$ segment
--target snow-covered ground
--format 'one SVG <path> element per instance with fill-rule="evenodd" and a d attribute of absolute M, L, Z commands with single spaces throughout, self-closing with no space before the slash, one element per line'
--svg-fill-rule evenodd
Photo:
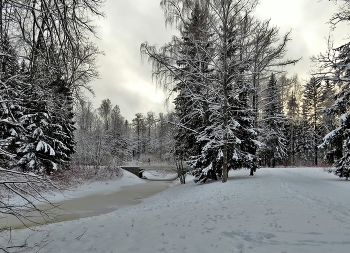
<path fill-rule="evenodd" d="M 331 174 L 325 173 L 322 168 L 261 168 L 254 177 L 249 177 L 249 171 L 232 171 L 228 183 L 214 182 L 203 185 L 197 185 L 190 181 L 185 185 L 177 185 L 146 199 L 140 204 L 126 207 L 104 215 L 48 225 L 40 227 L 40 231 L 31 236 L 29 242 L 44 240 L 48 244 L 38 252 L 105 252 L 124 253 L 173 252 L 202 253 L 223 252 L 227 253 L 250 252 L 262 253 L 281 252 L 327 252 L 350 253 L 350 203 L 349 198 L 350 182 L 338 178 Z M 34 232 L 29 230 L 12 231 L 12 243 L 19 242 Z M 8 242 L 0 238 L 0 245 L 4 245 Z"/>

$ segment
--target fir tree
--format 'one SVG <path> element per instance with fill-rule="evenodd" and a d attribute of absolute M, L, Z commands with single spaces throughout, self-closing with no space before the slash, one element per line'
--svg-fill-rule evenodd
<path fill-rule="evenodd" d="M 285 127 L 286 119 L 283 112 L 283 107 L 280 93 L 277 86 L 277 82 L 274 74 L 271 74 L 266 93 L 262 115 L 263 115 L 262 124 L 263 128 L 261 138 L 261 142 L 265 144 L 260 151 L 269 165 L 272 160 L 274 164 L 276 161 L 282 162 L 287 155 L 287 146 L 285 132 Z"/>
<path fill-rule="evenodd" d="M 75 147 L 76 143 L 74 139 L 74 132 L 76 129 L 74 120 L 73 105 L 73 99 L 71 90 L 67 83 L 61 79 L 57 79 L 49 86 L 53 91 L 53 95 L 52 100 L 55 101 L 55 106 L 52 112 L 53 120 L 53 124 L 56 130 L 52 131 L 52 136 L 54 148 L 56 153 L 55 160 L 56 163 L 60 164 L 63 169 L 67 168 L 71 159 L 71 157 L 75 152 Z"/>
<path fill-rule="evenodd" d="M 198 2 L 194 8 L 189 19 L 185 24 L 181 32 L 182 37 L 179 43 L 179 54 L 180 58 L 177 62 L 179 68 L 177 72 L 178 76 L 176 78 L 177 83 L 174 89 L 178 94 L 174 101 L 176 117 L 179 119 L 179 126 L 175 135 L 175 154 L 177 158 L 182 161 L 187 160 L 192 156 L 192 160 L 201 155 L 202 142 L 196 140 L 197 133 L 203 130 L 208 123 L 208 115 L 209 111 L 207 97 L 209 88 L 208 77 L 210 73 L 208 60 L 209 60 L 208 54 L 211 50 L 208 31 L 208 13 L 205 6 L 200 6 Z"/>
<path fill-rule="evenodd" d="M 321 79 L 316 78 L 312 77 L 306 85 L 303 93 L 302 108 L 302 112 L 304 120 L 304 130 L 305 134 L 303 138 L 299 138 L 304 144 L 300 151 L 307 152 L 309 150 L 313 150 L 313 157 L 314 165 L 318 165 L 318 145 L 321 143 L 322 139 L 320 135 L 320 130 L 321 128 L 320 123 L 322 118 L 321 115 L 321 110 L 323 109 L 324 99 L 322 93 L 323 89 Z"/>
<path fill-rule="evenodd" d="M 348 67 L 350 62 L 350 42 L 334 50 L 336 53 L 332 65 L 333 75 L 327 78 L 338 85 L 338 91 L 335 95 L 335 103 L 329 108 L 327 108 L 328 113 L 331 113 L 338 118 L 338 123 L 337 128 L 328 133 L 324 138 L 324 143 L 320 146 L 330 148 L 326 155 L 326 159 L 334 165 L 335 169 L 335 174 L 342 177 L 348 178 L 350 173 L 350 118 L 349 114 L 350 102 L 350 72 Z"/>
<path fill-rule="evenodd" d="M 250 59 L 245 55 L 247 32 L 247 24 L 248 18 L 242 15 L 239 8 L 253 8 L 247 3 L 238 4 L 234 7 L 232 0 L 215 5 L 213 20 L 218 20 L 220 29 L 217 34 L 215 47 L 218 57 L 215 61 L 214 77 L 213 89 L 212 87 L 209 108 L 210 112 L 209 121 L 209 126 L 199 134 L 198 139 L 200 141 L 205 142 L 199 162 L 200 168 L 195 171 L 196 182 L 204 182 L 210 179 L 217 179 L 218 176 L 222 177 L 223 182 L 227 182 L 228 170 L 246 168 L 250 169 L 251 176 L 256 171 L 258 158 L 256 157 L 257 135 L 253 125 L 254 121 L 254 111 L 249 105 L 248 100 L 248 96 L 252 91 L 252 86 L 246 75 L 249 69 L 249 63 Z"/>
<path fill-rule="evenodd" d="M 289 135 L 288 136 L 288 149 L 289 153 L 288 156 L 291 160 L 291 164 L 295 166 L 297 147 L 297 134 L 299 131 L 300 122 L 299 113 L 299 102 L 297 99 L 296 92 L 292 91 L 291 95 L 288 100 L 287 107 L 288 125 L 287 123 L 286 129 Z"/>
<path fill-rule="evenodd" d="M 23 91 L 25 85 L 23 81 L 23 74 L 20 70 L 18 62 L 19 60 L 14 48 L 11 45 L 7 35 L 5 34 L 2 38 L 0 49 L 0 58 L 1 62 L 0 71 L 0 160 L 1 160 L 0 164 L 5 167 L 11 167 L 15 160 L 16 153 L 14 145 L 16 138 L 24 132 L 18 120 L 21 116 L 23 112 L 22 98 L 24 94 Z"/>

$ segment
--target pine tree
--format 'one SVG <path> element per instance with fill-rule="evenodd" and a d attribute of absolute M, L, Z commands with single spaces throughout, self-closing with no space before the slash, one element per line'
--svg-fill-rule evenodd
<path fill-rule="evenodd" d="M 104 99 L 101 104 L 99 108 L 98 109 L 100 115 L 103 119 L 104 120 L 105 130 L 109 130 L 110 128 L 110 117 L 112 109 L 112 104 L 110 100 L 108 99 Z"/>
<path fill-rule="evenodd" d="M 162 0 L 161 4 L 166 16 L 166 23 L 173 25 L 182 32 L 183 39 L 173 40 L 158 50 L 155 46 L 150 46 L 146 43 L 141 44 L 141 54 L 147 57 L 152 62 L 153 74 L 159 84 L 169 92 L 177 92 L 176 104 L 179 120 L 186 119 L 179 123 L 178 147 L 179 151 L 192 147 L 188 152 L 192 155 L 189 162 L 192 167 L 197 181 L 201 182 L 222 177 L 222 181 L 226 182 L 229 169 L 249 168 L 252 176 L 258 162 L 256 151 L 258 144 L 256 126 L 256 111 L 253 110 L 252 105 L 257 108 L 257 95 L 251 82 L 252 75 L 259 75 L 258 71 L 262 69 L 269 70 L 271 62 L 281 63 L 278 57 L 284 54 L 285 43 L 288 36 L 275 48 L 266 40 L 268 46 L 264 47 L 264 43 L 254 44 L 258 40 L 255 35 L 257 24 L 251 16 L 255 7 L 258 2 L 253 0 L 235 1 L 202 1 Z M 198 5 L 200 10 L 207 10 L 207 30 L 190 29 L 194 23 Z M 195 43 L 195 36 L 204 31 L 210 36 L 204 36 L 203 43 Z M 195 68 L 199 58 L 203 62 L 204 69 Z M 204 47 L 209 40 L 209 50 Z M 253 93 L 255 101 L 249 101 Z M 260 66 L 253 66 L 254 59 L 256 64 L 263 64 Z M 287 60 L 285 64 L 296 62 Z M 266 30 L 270 31 L 266 22 Z M 259 51 L 267 48 L 266 52 Z M 270 29 L 275 33 L 277 29 Z M 265 61 L 260 61 L 266 56 Z"/>
<path fill-rule="evenodd" d="M 286 129 L 289 134 L 288 137 L 288 150 L 289 152 L 288 157 L 289 157 L 291 161 L 291 165 L 295 165 L 296 161 L 297 143 L 298 139 L 297 138 L 300 127 L 299 102 L 296 95 L 296 91 L 294 90 L 293 90 L 290 97 L 289 97 L 287 106 L 288 110 L 287 114 L 289 123 L 288 121 L 287 129 Z"/>
<path fill-rule="evenodd" d="M 137 116 L 132 120 L 132 124 L 134 129 L 135 137 L 134 135 L 134 140 L 135 146 L 133 152 L 133 157 L 135 157 L 138 159 L 140 159 L 142 153 L 144 153 L 144 143 L 145 145 L 144 136 L 145 136 L 144 133 L 146 132 L 145 121 L 144 115 L 142 113 L 138 113 L 134 116 Z"/>
<path fill-rule="evenodd" d="M 72 156 L 75 152 L 76 143 L 74 139 L 74 131 L 76 130 L 74 118 L 73 107 L 73 99 L 71 90 L 66 82 L 61 79 L 58 79 L 51 83 L 49 87 L 53 90 L 53 94 L 52 101 L 55 101 L 55 105 L 52 114 L 53 120 L 52 122 L 56 129 L 52 133 L 53 145 L 56 153 L 55 158 L 55 162 L 60 165 L 62 169 L 66 169 L 68 166 Z"/>
<path fill-rule="evenodd" d="M 338 90 L 335 96 L 335 103 L 329 108 L 326 110 L 338 118 L 338 123 L 337 128 L 328 133 L 324 138 L 324 143 L 320 146 L 330 148 L 326 155 L 326 159 L 334 165 L 335 169 L 335 174 L 341 177 L 348 179 L 350 172 L 350 118 L 349 114 L 350 104 L 350 84 L 349 80 L 350 76 L 350 72 L 348 66 L 350 62 L 350 43 L 347 43 L 335 50 L 335 56 L 332 65 L 333 75 L 327 78 L 338 85 Z"/>
<path fill-rule="evenodd" d="M 322 118 L 321 113 L 322 108 L 323 110 L 324 98 L 322 93 L 323 89 L 321 79 L 312 77 L 308 83 L 306 83 L 305 88 L 303 93 L 302 108 L 302 112 L 305 124 L 304 123 L 304 128 L 305 134 L 304 138 L 299 138 L 305 145 L 302 151 L 313 150 L 313 157 L 314 165 L 318 165 L 318 146 L 321 142 L 322 138 L 320 135 L 320 130 L 321 128 L 320 123 Z M 310 143 L 312 143 L 311 148 Z"/>
<path fill-rule="evenodd" d="M 18 120 L 21 116 L 23 112 L 22 96 L 25 85 L 23 81 L 23 74 L 21 71 L 18 63 L 19 59 L 6 34 L 1 36 L 0 55 L 1 64 L 0 67 L 0 160 L 0 164 L 6 168 L 11 166 L 15 161 L 16 151 L 14 146 L 17 136 L 23 134 L 23 129 L 20 125 Z"/>
<path fill-rule="evenodd" d="M 277 82 L 274 74 L 271 74 L 266 93 L 264 102 L 265 106 L 262 111 L 262 124 L 263 128 L 261 138 L 261 142 L 265 144 L 259 152 L 264 156 L 267 163 L 272 166 L 276 161 L 282 162 L 287 155 L 287 146 L 285 132 L 285 127 L 286 119 L 283 112 L 283 105 L 281 100 L 281 96 L 277 86 Z"/>
<path fill-rule="evenodd" d="M 210 73 L 208 59 L 208 54 L 212 50 L 210 46 L 210 36 L 208 33 L 208 11 L 205 6 L 201 6 L 197 2 L 191 15 L 181 31 L 181 40 L 179 44 L 179 54 L 180 58 L 177 62 L 179 67 L 176 79 L 177 83 L 174 89 L 178 94 L 174 101 L 176 116 L 179 120 L 177 131 L 175 138 L 176 143 L 175 148 L 175 156 L 181 161 L 187 160 L 191 157 L 192 160 L 201 155 L 201 151 L 202 143 L 196 139 L 197 133 L 203 130 L 208 123 L 208 117 L 209 109 L 206 95 L 209 89 L 208 77 Z"/>
<path fill-rule="evenodd" d="M 249 69 L 249 57 L 246 55 L 248 31 L 247 27 L 248 13 L 255 5 L 247 2 L 237 3 L 233 1 L 226 1 L 212 5 L 213 10 L 212 23 L 220 27 L 214 37 L 215 42 L 214 47 L 218 56 L 216 60 L 212 59 L 216 68 L 214 69 L 213 86 L 211 93 L 209 107 L 210 114 L 209 119 L 209 126 L 199 134 L 198 139 L 205 142 L 200 159 L 200 168 L 195 171 L 196 182 L 204 182 L 209 179 L 215 179 L 220 176 L 223 182 L 227 182 L 228 170 L 233 169 L 249 168 L 251 176 L 256 169 L 258 160 L 256 156 L 257 133 L 254 128 L 254 111 L 249 105 L 248 100 L 248 96 L 252 91 L 252 86 L 246 75 Z M 246 12 L 242 13 L 243 8 Z"/>

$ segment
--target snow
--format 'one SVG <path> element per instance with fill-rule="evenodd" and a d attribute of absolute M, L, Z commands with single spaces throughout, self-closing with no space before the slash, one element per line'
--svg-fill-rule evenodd
<path fill-rule="evenodd" d="M 55 153 L 54 149 L 51 147 L 52 146 L 43 141 L 39 141 L 36 148 L 36 151 L 39 151 L 44 150 L 45 154 L 48 150 L 49 151 L 49 155 L 52 156 L 56 155 L 55 154 Z"/>
<path fill-rule="evenodd" d="M 65 191 L 61 193 L 57 193 L 53 195 L 44 195 L 52 202 L 58 202 L 63 200 L 67 198 L 71 199 L 78 198 L 82 198 L 90 195 L 99 194 L 109 194 L 118 191 L 121 187 L 126 186 L 145 183 L 146 181 L 123 169 L 123 177 L 119 179 L 113 180 L 102 181 L 98 181 L 90 183 L 86 183 L 78 186 L 72 189 Z"/>
<path fill-rule="evenodd" d="M 247 170 L 231 171 L 228 183 L 212 182 L 203 185 L 190 182 L 185 185 L 177 185 L 144 200 L 139 205 L 127 206 L 110 213 L 97 216 L 43 226 L 38 233 L 28 230 L 20 230 L 12 231 L 12 242 L 18 242 L 33 233 L 29 242 L 39 241 L 44 238 L 48 243 L 40 252 L 112 252 L 116 253 L 151 252 L 183 252 L 187 253 L 238 252 L 250 253 L 293 252 L 327 252 L 348 253 L 350 244 L 350 204 L 348 196 L 350 183 L 326 172 L 321 168 L 263 168 L 257 171 L 254 177 L 250 177 Z M 85 187 L 83 195 L 95 192 L 108 191 L 103 185 L 93 184 Z M 125 176 L 120 180 L 129 183 L 141 183 L 137 178 Z M 79 197 L 83 188 L 80 188 L 75 196 Z M 0 245 L 5 245 L 5 241 L 0 237 Z"/>

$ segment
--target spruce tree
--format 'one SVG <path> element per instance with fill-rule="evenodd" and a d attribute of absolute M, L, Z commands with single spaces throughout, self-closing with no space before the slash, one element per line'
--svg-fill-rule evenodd
<path fill-rule="evenodd" d="M 208 96 L 207 96 L 209 88 L 208 77 L 210 75 L 208 54 L 212 51 L 210 40 L 208 21 L 208 11 L 205 6 L 201 6 L 197 3 L 188 20 L 184 25 L 181 31 L 181 39 L 179 42 L 179 55 L 177 75 L 175 79 L 177 83 L 174 89 L 178 94 L 174 101 L 175 105 L 175 110 L 176 116 L 179 120 L 175 139 L 176 143 L 175 148 L 175 156 L 180 161 L 189 161 L 193 168 L 200 166 L 197 161 L 201 154 L 201 150 L 203 142 L 197 140 L 197 133 L 203 130 L 208 124 L 209 117 Z"/>
<path fill-rule="evenodd" d="M 211 93 L 209 107 L 210 114 L 209 119 L 209 126 L 199 134 L 198 139 L 205 142 L 201 156 L 201 167 L 195 172 L 196 182 L 204 182 L 210 179 L 216 179 L 219 175 L 224 183 L 227 181 L 228 171 L 244 168 L 250 169 L 250 175 L 253 175 L 257 167 L 258 160 L 256 155 L 257 133 L 254 128 L 254 112 L 248 102 L 248 96 L 252 91 L 252 86 L 247 75 L 249 68 L 250 57 L 246 55 L 248 32 L 247 28 L 249 19 L 246 12 L 243 17 L 241 10 L 245 8 L 247 12 L 255 6 L 247 2 L 239 4 L 232 1 L 227 1 L 214 4 L 213 16 L 211 18 L 211 22 L 217 24 L 219 28 L 217 33 L 214 35 L 216 43 L 214 45 L 218 58 L 212 59 L 216 68 L 214 68 L 213 86 Z"/>
<path fill-rule="evenodd" d="M 302 112 L 304 120 L 304 131 L 305 133 L 304 138 L 299 138 L 304 144 L 303 151 L 312 150 L 313 156 L 313 162 L 316 167 L 318 164 L 318 145 L 322 142 L 322 138 L 320 135 L 320 130 L 321 128 L 320 124 L 322 117 L 321 111 L 323 108 L 324 100 L 323 93 L 322 95 L 323 89 L 321 79 L 313 77 L 306 83 L 305 88 L 303 93 L 302 108 Z"/>
<path fill-rule="evenodd" d="M 286 119 L 283 112 L 283 106 L 280 93 L 277 86 L 277 82 L 274 74 L 271 74 L 265 94 L 264 106 L 262 112 L 262 127 L 263 127 L 260 141 L 265 144 L 260 151 L 261 155 L 264 157 L 266 162 L 272 166 L 276 162 L 282 162 L 287 155 L 287 146 L 285 133 L 285 129 Z"/>
<path fill-rule="evenodd" d="M 16 150 L 14 145 L 17 137 L 24 133 L 23 129 L 20 125 L 18 120 L 21 116 L 23 112 L 23 90 L 25 86 L 23 79 L 23 72 L 20 71 L 19 63 L 19 59 L 6 34 L 0 37 L 2 38 L 0 49 L 0 58 L 1 62 L 0 69 L 0 165 L 6 168 L 11 167 L 13 163 L 15 163 Z"/>
<path fill-rule="evenodd" d="M 329 149 L 326 155 L 326 159 L 335 166 L 335 174 L 341 177 L 348 179 L 350 172 L 350 118 L 349 114 L 350 104 L 350 81 L 349 83 L 350 73 L 348 67 L 350 60 L 350 43 L 347 43 L 335 50 L 335 55 L 332 66 L 333 74 L 332 76 L 327 77 L 327 79 L 337 84 L 337 92 L 335 95 L 335 102 L 331 107 L 327 108 L 328 113 L 332 114 L 339 119 L 338 120 L 337 128 L 328 133 L 324 138 L 324 141 L 320 147 L 328 147 Z"/>
<path fill-rule="evenodd" d="M 288 142 L 288 156 L 290 159 L 290 163 L 294 166 L 296 162 L 297 144 L 298 138 L 297 138 L 299 131 L 300 133 L 300 128 L 299 105 L 300 107 L 299 102 L 297 98 L 295 90 L 293 90 L 290 97 L 289 98 L 287 104 L 287 112 L 288 122 L 286 128 L 288 135 L 287 144 Z"/>

